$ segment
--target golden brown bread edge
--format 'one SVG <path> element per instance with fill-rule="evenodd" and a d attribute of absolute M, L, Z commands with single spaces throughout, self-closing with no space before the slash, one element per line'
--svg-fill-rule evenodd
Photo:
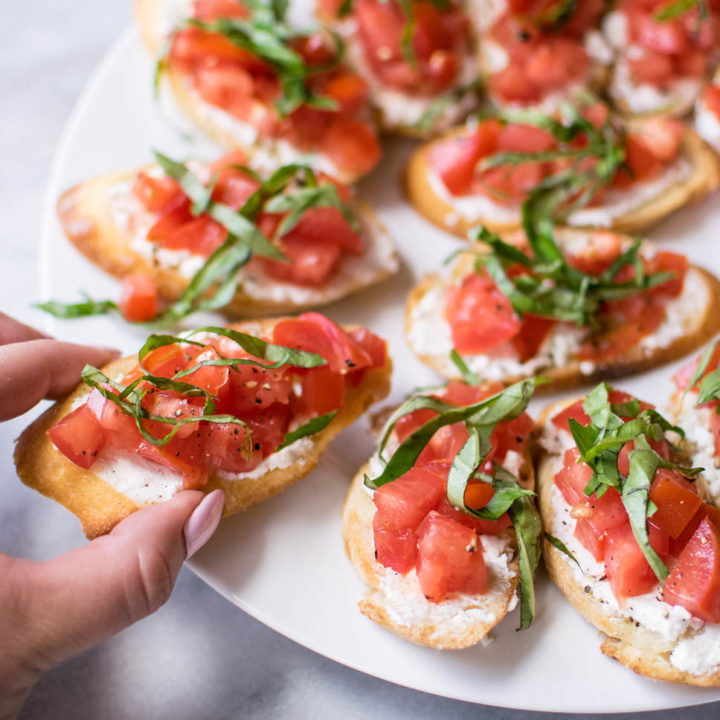
<path fill-rule="evenodd" d="M 140 254 L 133 248 L 131 235 L 117 226 L 112 217 L 108 191 L 117 184 L 131 180 L 138 170 L 104 175 L 87 181 L 69 189 L 58 199 L 57 212 L 62 229 L 69 240 L 85 257 L 111 275 L 120 279 L 130 274 L 141 273 L 154 278 L 161 298 L 171 301 L 178 299 L 187 288 L 189 280 L 176 269 L 158 264 Z M 319 291 L 317 300 L 295 303 L 288 300 L 259 299 L 243 292 L 241 283 L 229 304 L 223 308 L 223 312 L 235 316 L 252 318 L 298 311 L 329 304 L 381 281 L 391 275 L 394 270 L 379 266 L 374 274 L 356 278 L 331 295 Z M 372 244 L 391 243 L 391 239 L 368 205 L 356 199 L 354 206 L 362 222 L 368 242 Z"/>
<path fill-rule="evenodd" d="M 649 629 L 637 625 L 629 618 L 607 613 L 603 604 L 590 593 L 585 592 L 585 584 L 575 578 L 572 560 L 545 539 L 543 545 L 543 560 L 550 577 L 575 609 L 588 621 L 600 630 L 600 649 L 602 653 L 617 660 L 638 674 L 651 678 L 668 682 L 704 687 L 720 686 L 720 671 L 698 676 L 677 669 L 670 662 L 669 657 L 676 644 Z M 553 528 L 549 520 L 553 513 L 551 490 L 554 480 L 555 456 L 540 450 L 536 468 L 538 502 L 545 531 L 551 533 Z M 538 431 L 549 422 L 551 417 L 575 400 L 566 402 L 554 403 L 544 410 L 538 422 Z"/>
<path fill-rule="evenodd" d="M 471 647 L 481 641 L 508 613 L 515 594 L 518 582 L 518 561 L 514 530 L 506 530 L 509 541 L 516 552 L 508 564 L 513 576 L 509 587 L 503 592 L 497 592 L 481 607 L 494 615 L 494 620 L 474 620 L 469 628 L 442 618 L 429 618 L 425 621 L 410 625 L 401 623 L 390 609 L 381 587 L 381 580 L 386 568 L 375 559 L 372 523 L 375 509 L 371 496 L 364 487 L 364 476 L 370 472 L 369 461 L 356 474 L 344 503 L 342 511 L 342 535 L 346 554 L 361 578 L 369 587 L 358 604 L 360 611 L 371 620 L 411 642 L 441 650 L 455 650 Z M 534 474 L 529 450 L 524 457 L 520 480 L 524 487 L 532 488 L 534 484 Z M 419 594 L 415 601 L 425 603 L 431 616 L 435 604 L 428 601 Z M 477 607 L 477 603 L 469 598 L 467 608 Z M 488 593 L 492 592 L 492 577 L 489 577 Z"/>
<path fill-rule="evenodd" d="M 67 398 L 54 404 L 25 430 L 16 442 L 15 459 L 18 474 L 23 483 L 61 504 L 79 518 L 86 536 L 90 539 L 109 532 L 119 522 L 140 507 L 92 472 L 76 466 L 55 449 L 45 433 L 52 425 L 70 412 L 78 399 L 90 393 L 90 387 L 80 384 Z M 261 476 L 234 481 L 222 478 L 213 473 L 203 491 L 208 492 L 220 488 L 225 492 L 224 516 L 231 515 L 272 496 L 308 474 L 317 464 L 330 441 L 343 429 L 351 424 L 373 404 L 385 397 L 389 393 L 392 363 L 389 357 L 384 367 L 366 371 L 362 381 L 357 387 L 347 386 L 343 407 L 327 427 L 310 437 L 314 446 L 305 456 L 301 469 L 296 465 L 272 470 Z M 284 317 L 228 325 L 234 329 L 265 336 Z M 136 356 L 116 360 L 102 369 L 109 376 L 121 376 L 137 363 Z"/>
<path fill-rule="evenodd" d="M 582 385 L 591 385 L 604 380 L 609 380 L 639 373 L 673 361 L 699 348 L 720 331 L 720 314 L 716 311 L 720 304 L 720 280 L 707 271 L 696 266 L 690 266 L 707 286 L 710 299 L 703 315 L 698 316 L 696 326 L 664 348 L 655 348 L 646 353 L 638 344 L 623 356 L 611 361 L 596 363 L 592 372 L 586 374 L 581 371 L 579 359 L 569 362 L 561 367 L 543 368 L 536 373 L 547 378 L 548 382 L 538 386 L 536 391 L 543 393 L 573 388 Z M 412 311 L 427 292 L 446 281 L 437 274 L 426 275 L 411 291 L 406 302 L 406 338 L 413 326 Z M 419 354 L 410 345 L 410 348 L 419 360 L 448 379 L 461 379 L 460 372 L 450 375 L 446 372 L 447 358 L 437 356 Z M 466 254 L 458 265 L 458 278 L 471 270 L 473 258 Z M 507 384 L 521 380 L 526 376 L 515 376 L 502 379 Z M 574 234 L 585 232 L 581 230 L 563 231 Z"/>
<path fill-rule="evenodd" d="M 720 159 L 695 131 L 687 127 L 683 131 L 681 153 L 689 162 L 692 169 L 688 178 L 681 182 L 676 182 L 637 208 L 613 220 L 612 225 L 606 229 L 618 232 L 633 233 L 645 230 L 672 212 L 690 203 L 698 201 L 720 186 Z M 492 232 L 501 233 L 517 229 L 520 225 L 519 212 L 517 221 L 496 221 L 489 218 L 473 220 L 466 219 L 434 192 L 429 180 L 429 155 L 435 142 L 442 142 L 464 133 L 466 128 L 457 128 L 446 135 L 417 149 L 411 156 L 405 169 L 404 186 L 406 197 L 420 214 L 437 227 L 465 239 L 469 230 L 478 225 L 484 225 Z M 448 217 L 452 218 L 452 222 L 448 222 Z"/>

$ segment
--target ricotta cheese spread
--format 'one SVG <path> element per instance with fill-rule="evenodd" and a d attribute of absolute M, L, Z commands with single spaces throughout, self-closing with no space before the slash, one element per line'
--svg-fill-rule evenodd
<path fill-rule="evenodd" d="M 706 623 L 694 617 L 683 607 L 670 605 L 662 601 L 659 586 L 651 592 L 644 595 L 628 598 L 623 608 L 619 607 L 606 576 L 604 564 L 598 563 L 574 536 L 575 521 L 570 514 L 571 509 L 554 482 L 550 491 L 553 510 L 550 520 L 550 533 L 563 542 L 578 561 L 579 567 L 569 558 L 563 556 L 563 560 L 578 583 L 599 602 L 602 614 L 610 620 L 619 618 L 656 633 L 675 646 L 669 657 L 670 663 L 680 671 L 699 676 L 720 669 L 720 625 Z M 555 474 L 562 465 L 561 455 L 553 458 L 551 473 Z M 569 433 L 561 433 L 569 437 Z"/>
<path fill-rule="evenodd" d="M 381 569 L 379 589 L 385 598 L 387 612 L 392 621 L 398 625 L 407 626 L 435 625 L 434 637 L 441 636 L 451 632 L 461 634 L 479 623 L 495 625 L 507 611 L 506 598 L 517 574 L 508 566 L 516 553 L 508 536 L 496 536 L 482 535 L 481 542 L 488 575 L 488 592 L 480 595 L 458 594 L 439 603 L 428 602 L 423 596 L 415 569 L 403 576 L 388 568 Z"/>
<path fill-rule="evenodd" d="M 718 152 L 720 152 L 720 120 L 717 115 L 708 109 L 702 99 L 699 99 L 696 106 L 695 117 L 695 128 L 699 135 Z"/>
<path fill-rule="evenodd" d="M 368 246 L 362 256 L 347 256 L 343 258 L 338 270 L 322 288 L 308 287 L 280 281 L 268 277 L 257 263 L 250 263 L 239 271 L 239 286 L 246 295 L 258 300 L 307 306 L 329 302 L 345 295 L 351 290 L 361 288 L 398 271 L 399 261 L 392 241 L 384 228 L 377 224 L 371 226 L 367 223 L 363 234 Z M 162 249 L 147 239 L 147 233 L 158 218 L 146 210 L 132 193 L 132 181 L 128 180 L 116 184 L 109 189 L 107 195 L 111 217 L 116 226 L 131 237 L 130 249 L 155 265 L 176 271 L 189 280 L 204 264 L 205 259 L 186 250 Z"/>
<path fill-rule="evenodd" d="M 691 462 L 692 466 L 704 468 L 701 478 L 705 485 L 707 492 L 716 500 L 720 500 L 720 461 L 715 454 L 714 437 L 710 429 L 711 416 L 714 410 L 706 407 L 695 407 L 698 396 L 696 392 L 688 392 L 682 400 L 680 411 L 676 419 L 677 424 L 685 430 L 687 442 L 692 455 Z"/>

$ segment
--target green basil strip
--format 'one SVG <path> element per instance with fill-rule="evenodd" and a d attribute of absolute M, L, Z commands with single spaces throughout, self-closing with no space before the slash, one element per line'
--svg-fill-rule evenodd
<path fill-rule="evenodd" d="M 534 575 L 540 560 L 541 552 L 541 540 L 543 536 L 543 529 L 540 515 L 531 497 L 519 497 L 510 507 L 509 512 L 516 535 L 519 554 L 519 588 L 521 611 L 521 618 L 518 630 L 527 629 L 531 624 L 535 614 L 536 601 L 534 583 Z"/>
<path fill-rule="evenodd" d="M 698 364 L 685 389 L 682 397 L 684 398 L 688 391 L 694 388 L 703 376 L 708 367 L 715 350 L 720 342 L 720 340 L 716 340 L 704 351 Z"/>
<path fill-rule="evenodd" d="M 448 474 L 447 483 L 447 496 L 450 504 L 459 509 L 466 509 L 464 495 L 468 482 L 474 475 L 488 451 L 487 443 L 482 444 L 486 446 L 481 450 L 481 441 L 478 429 L 474 426 L 468 426 L 469 436 L 467 440 L 454 458 Z"/>
<path fill-rule="evenodd" d="M 408 436 L 392 455 L 380 476 L 374 479 L 366 478 L 366 485 L 374 489 L 392 481 L 406 472 L 412 467 L 420 454 L 437 430 L 444 426 L 466 421 L 471 425 L 478 427 L 495 425 L 499 422 L 513 419 L 522 413 L 527 406 L 537 384 L 544 379 L 532 378 L 515 383 L 499 393 L 473 405 L 462 407 L 456 407 L 429 397 L 421 396 L 412 398 L 395 411 L 386 424 L 378 451 L 380 456 L 394 426 L 399 418 L 418 409 L 430 409 L 440 413 Z"/>
<path fill-rule="evenodd" d="M 95 301 L 90 298 L 82 302 L 71 304 L 65 304 L 51 300 L 46 302 L 34 304 L 33 306 L 55 317 L 65 319 L 71 319 L 96 315 L 102 315 L 114 313 L 119 311 L 117 304 L 109 300 L 101 301 Z"/>
<path fill-rule="evenodd" d="M 481 382 L 479 377 L 471 371 L 459 353 L 453 348 L 450 353 L 450 358 L 460 373 L 465 383 L 469 385 L 477 385 Z"/>
<path fill-rule="evenodd" d="M 309 421 L 295 430 L 287 433 L 283 441 L 276 450 L 276 452 L 288 446 L 302 438 L 316 434 L 328 426 L 335 417 L 339 411 L 335 410 L 331 412 L 314 418 Z"/>
<path fill-rule="evenodd" d="M 578 561 L 574 555 L 560 539 L 546 532 L 545 531 L 544 536 L 547 541 L 557 549 L 568 557 L 580 567 L 580 565 Z"/>
<path fill-rule="evenodd" d="M 654 13 L 654 19 L 660 22 L 671 21 L 683 15 L 687 12 L 699 5 L 698 0 L 676 0 L 676 1 L 659 9 L 659 10 Z"/>
<path fill-rule="evenodd" d="M 650 487 L 659 466 L 657 454 L 652 450 L 643 438 L 636 438 L 635 443 L 635 449 L 629 452 L 629 473 L 622 490 L 622 500 L 629 517 L 631 528 L 636 541 L 651 568 L 662 585 L 670 572 L 666 566 L 649 543 L 647 524 L 648 504 Z"/>

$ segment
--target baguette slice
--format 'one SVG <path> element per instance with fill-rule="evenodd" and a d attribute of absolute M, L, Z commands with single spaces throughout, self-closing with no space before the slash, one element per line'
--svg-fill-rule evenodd
<path fill-rule="evenodd" d="M 568 343 L 557 342 L 557 350 L 531 360 L 522 367 L 517 363 L 505 367 L 490 356 L 475 356 L 488 359 L 474 363 L 468 355 L 464 359 L 481 380 L 499 380 L 507 384 L 535 374 L 548 378 L 549 382 L 538 387 L 540 393 L 637 373 L 674 360 L 698 348 L 720 330 L 720 319 L 716 310 L 720 301 L 720 281 L 713 275 L 698 266 L 690 266 L 682 295 L 668 302 L 668 307 L 673 306 L 673 313 L 647 341 L 646 345 L 639 343 L 620 356 L 609 361 L 593 363 L 584 363 L 573 357 L 568 333 Z M 448 379 L 460 379 L 460 373 L 449 357 L 452 344 L 449 326 L 444 317 L 444 296 L 449 284 L 464 277 L 473 270 L 474 257 L 467 252 L 451 264 L 445 274 L 432 274 L 425 277 L 409 294 L 406 307 L 406 337 L 411 350 L 424 363 Z M 580 242 L 590 233 L 565 228 L 555 231 L 559 247 Z M 651 249 L 653 243 L 645 241 L 644 248 Z M 679 336 L 676 331 L 679 322 L 683 325 Z M 626 246 L 631 243 L 630 237 L 623 239 Z"/>
<path fill-rule="evenodd" d="M 604 222 L 583 220 L 583 215 L 570 216 L 568 224 L 579 227 L 603 226 L 618 232 L 635 233 L 648 228 L 672 212 L 692 202 L 698 201 L 720 186 L 720 163 L 710 147 L 690 127 L 683 130 L 679 161 L 687 163 L 688 169 L 682 180 L 670 179 L 667 185 L 661 184 L 652 196 L 639 198 L 637 205 L 616 215 L 611 214 Z M 406 196 L 418 212 L 433 224 L 464 239 L 471 227 L 482 224 L 495 233 L 516 230 L 521 224 L 520 208 L 493 205 L 493 212 L 489 215 L 485 209 L 467 208 L 472 202 L 472 197 L 466 196 L 455 199 L 444 187 L 441 180 L 431 168 L 429 158 L 435 142 L 443 142 L 467 132 L 465 128 L 457 128 L 441 138 L 420 147 L 412 154 L 406 168 L 404 181 Z M 597 211 L 602 211 L 603 205 L 596 208 L 580 210 L 580 214 L 592 212 L 591 219 Z M 621 200 L 625 202 L 633 189 L 624 190 Z"/>
<path fill-rule="evenodd" d="M 543 558 L 550 577 L 577 611 L 587 620 L 600 630 L 600 651 L 617 660 L 637 673 L 654 679 L 697 686 L 720 686 L 720 663 L 706 671 L 697 673 L 678 668 L 670 659 L 673 652 L 687 660 L 688 651 L 684 644 L 703 631 L 687 627 L 674 639 L 649 628 L 631 616 L 632 599 L 628 600 L 628 609 L 624 612 L 606 598 L 610 590 L 600 595 L 597 589 L 603 582 L 579 569 L 570 558 L 545 540 L 543 546 Z M 554 488 L 554 475 L 562 466 L 562 451 L 553 452 L 543 449 L 539 456 L 537 466 L 537 488 L 545 532 L 556 536 L 562 523 L 573 522 L 569 514 L 559 514 L 557 497 L 563 498 Z M 545 426 L 544 439 L 557 432 L 548 420 L 571 402 L 554 403 L 542 413 L 540 424 Z M 709 643 L 717 645 L 716 634 L 720 626 L 707 624 L 703 627 L 710 631 Z M 582 564 L 583 555 L 578 551 L 577 555 Z M 551 440 L 543 444 L 552 445 Z"/>
<path fill-rule="evenodd" d="M 153 244 L 143 238 L 152 218 L 138 202 L 133 200 L 130 185 L 137 171 L 131 171 L 100 176 L 69 189 L 58 199 L 57 210 L 61 225 L 67 237 L 82 254 L 105 271 L 119 279 L 136 272 L 150 275 L 155 279 L 160 297 L 170 301 L 178 299 L 187 288 L 193 272 L 181 272 L 183 254 L 174 254 L 176 264 L 162 263 L 153 251 Z M 361 221 L 367 250 L 363 257 L 343 257 L 340 268 L 324 288 L 305 287 L 268 278 L 260 269 L 243 268 L 240 272 L 241 279 L 234 297 L 223 309 L 228 314 L 243 317 L 254 317 L 298 311 L 331 303 L 378 282 L 397 272 L 399 265 L 393 242 L 368 205 L 355 200 L 355 209 Z M 115 213 L 111 197 L 118 189 L 129 198 L 128 213 L 120 219 Z"/>
<path fill-rule="evenodd" d="M 24 483 L 66 507 L 79 518 L 86 536 L 90 539 L 109 532 L 117 523 L 141 507 L 93 472 L 76 466 L 55 448 L 46 435 L 46 431 L 75 407 L 80 400 L 89 394 L 91 388 L 82 384 L 66 398 L 54 404 L 25 430 L 17 441 L 15 458 L 18 474 Z M 384 367 L 368 370 L 358 386 L 347 386 L 343 408 L 323 430 L 311 436 L 312 448 L 287 467 L 270 467 L 262 474 L 231 480 L 213 473 L 204 491 L 209 492 L 220 487 L 225 493 L 224 515 L 232 515 L 272 496 L 305 476 L 314 469 L 331 440 L 343 429 L 353 423 L 374 403 L 385 397 L 389 393 L 392 364 L 389 357 Z M 284 317 L 229 325 L 234 329 L 260 336 L 267 334 Z M 111 378 L 121 377 L 137 363 L 136 357 L 127 357 L 112 362 L 102 370 Z"/>
<path fill-rule="evenodd" d="M 515 605 L 518 580 L 518 562 L 514 530 L 509 530 L 495 537 L 482 536 L 488 575 L 488 592 L 483 595 L 459 595 L 439 603 L 429 602 L 422 593 L 414 569 L 404 577 L 376 561 L 373 534 L 373 521 L 375 507 L 370 494 L 364 486 L 364 475 L 371 469 L 369 462 L 357 472 L 342 510 L 342 532 L 346 553 L 360 577 L 370 587 L 358 604 L 360 611 L 370 619 L 400 636 L 415 643 L 442 650 L 467 648 L 481 642 Z"/>

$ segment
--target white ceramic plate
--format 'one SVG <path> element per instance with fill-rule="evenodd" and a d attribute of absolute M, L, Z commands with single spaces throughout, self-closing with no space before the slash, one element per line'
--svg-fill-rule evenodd
<path fill-rule="evenodd" d="M 364 618 L 355 606 L 364 589 L 345 557 L 340 537 L 340 509 L 350 478 L 374 448 L 362 421 L 338 437 L 316 471 L 280 496 L 222 523 L 217 535 L 189 565 L 201 578 L 231 601 L 273 629 L 334 660 L 389 681 L 431 693 L 484 704 L 545 711 L 608 712 L 661 709 L 720 700 L 720 691 L 678 687 L 646 680 L 599 654 L 597 632 L 574 612 L 541 570 L 538 579 L 538 617 L 530 630 L 517 634 L 518 610 L 501 623 L 490 646 L 443 653 L 407 643 Z M 53 213 L 59 192 L 93 175 L 148 162 L 151 146 L 179 157 L 198 148 L 197 139 L 186 136 L 180 122 L 157 109 L 150 90 L 151 64 L 131 30 L 112 48 L 82 95 L 65 130 L 48 187 L 41 264 L 44 296 L 67 301 L 76 300 L 79 287 L 97 298 L 118 297 L 118 284 L 81 257 L 63 237 Z M 403 200 L 399 180 L 411 143 L 387 142 L 387 158 L 363 190 L 396 238 L 406 264 L 398 277 L 380 286 L 327 309 L 335 321 L 364 323 L 389 339 L 395 365 L 393 401 L 414 388 L 437 379 L 407 351 L 402 332 L 405 296 L 413 284 L 457 247 L 458 242 L 422 221 Z M 677 213 L 652 235 L 666 246 L 687 252 L 696 261 L 720 273 L 717 231 L 720 221 L 715 197 L 702 205 Z M 142 340 L 140 332 L 105 317 L 72 322 L 50 321 L 48 329 L 70 339 L 117 346 L 128 352 L 136 351 Z M 659 404 L 667 397 L 672 366 L 618 384 Z M 536 412 L 545 399 L 532 405 Z"/>

